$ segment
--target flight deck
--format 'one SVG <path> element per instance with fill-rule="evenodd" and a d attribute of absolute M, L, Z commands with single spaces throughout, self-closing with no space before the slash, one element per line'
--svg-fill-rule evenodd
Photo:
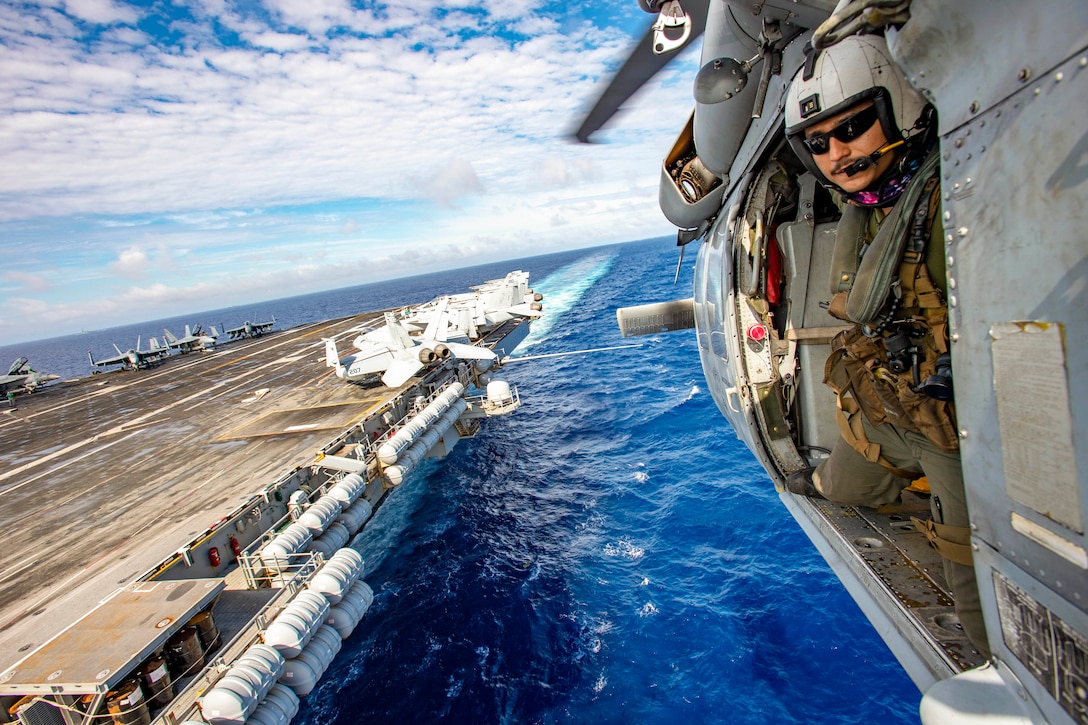
<path fill-rule="evenodd" d="M 151 370 L 109 372 L 55 385 L 19 399 L 18 408 L 0 418 L 0 488 L 6 544 L 0 552 L 0 670 L 60 628 L 47 624 L 56 617 L 66 627 L 80 602 L 94 603 L 147 570 L 292 465 L 307 464 L 330 436 L 329 428 L 344 428 L 396 391 L 340 383 L 324 365 L 322 337 L 348 331 L 373 315 L 304 326 L 223 347 L 215 353 L 180 355 Z"/>
<path fill-rule="evenodd" d="M 346 341 L 383 321 L 384 311 L 318 322 L 222 345 L 215 351 L 174 355 L 150 369 L 101 373 L 44 387 L 0 417 L 0 496 L 5 534 L 0 567 L 0 722 L 86 722 L 103 717 L 105 702 L 115 722 L 177 721 L 202 717 L 193 707 L 240 654 L 267 640 L 269 623 L 297 599 L 313 577 L 346 543 L 323 550 L 316 545 L 352 510 L 365 509 L 355 531 L 420 458 L 441 456 L 459 439 L 476 433 L 480 419 L 516 408 L 516 392 L 496 402 L 468 396 L 468 391 L 489 386 L 479 367 L 455 357 L 429 364 L 400 387 L 340 381 L 325 359 L 326 339 Z M 201 631 L 202 654 L 173 677 L 172 697 L 151 703 L 147 719 L 132 719 L 122 683 L 148 671 L 198 617 L 215 617 L 208 637 Z M 478 333 L 471 343 L 495 351 L 499 361 L 527 335 L 531 317 L 515 316 Z M 380 444 L 399 442 L 390 465 L 378 461 Z M 298 522 L 335 507 L 309 534 Z M 315 625 L 336 622 L 326 601 Z M 280 546 L 300 530 L 310 545 Z M 228 716 L 204 713 L 205 722 L 233 722 Z M 157 694 L 144 678 L 142 700 Z M 96 651 L 95 644 L 112 638 L 116 645 Z"/>

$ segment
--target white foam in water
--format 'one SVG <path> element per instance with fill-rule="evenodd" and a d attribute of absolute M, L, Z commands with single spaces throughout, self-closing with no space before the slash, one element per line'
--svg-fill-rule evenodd
<path fill-rule="evenodd" d="M 611 557 L 620 557 L 632 560 L 640 559 L 644 554 L 644 548 L 633 545 L 629 540 L 624 539 L 614 544 L 607 544 L 604 549 L 605 555 Z"/>
<path fill-rule="evenodd" d="M 575 307 L 585 294 L 590 289 L 611 269 L 616 257 L 615 253 L 602 253 L 598 252 L 561 268 L 538 283 L 533 284 L 533 289 L 543 295 L 544 316 L 533 323 L 530 333 L 510 357 L 516 358 L 529 348 L 545 339 L 555 323 L 561 316 Z"/>

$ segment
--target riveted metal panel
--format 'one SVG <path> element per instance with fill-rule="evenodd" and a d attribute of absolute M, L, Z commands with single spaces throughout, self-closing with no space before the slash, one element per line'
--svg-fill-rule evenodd
<path fill-rule="evenodd" d="M 980 582 L 980 597 L 988 618 L 994 611 L 994 620 L 999 622 L 999 629 L 990 633 L 990 642 L 995 654 L 1015 676 L 1014 689 L 1022 699 L 1026 695 L 1041 709 L 1046 723 L 1088 723 L 1088 697 L 1083 683 L 1088 675 L 1088 641 L 1083 634 L 1088 628 L 1088 618 L 1083 611 L 1040 584 L 1032 574 L 994 558 L 996 552 L 984 545 L 975 554 L 976 567 L 989 573 Z"/>
<path fill-rule="evenodd" d="M 1043 3 L 1025 3 L 1020 0 L 960 0 L 951 3 L 938 0 L 914 0 L 910 5 L 911 18 L 898 33 L 889 30 L 889 47 L 904 69 L 913 85 L 929 97 L 939 101 L 941 133 L 946 133 L 987 112 L 1021 89 L 1032 86 L 1072 55 L 1084 48 L 1088 39 L 1088 4 L 1080 0 L 1047 0 Z"/>
<path fill-rule="evenodd" d="M 1088 344 L 1088 141 L 1083 119 L 1088 108 L 1088 61 L 1083 47 L 1048 73 L 942 136 L 942 184 L 954 374 L 964 470 L 972 527 L 978 543 L 991 555 L 976 560 L 991 644 L 1010 635 L 1009 617 L 1029 611 L 1007 592 L 995 602 L 991 577 L 995 571 L 1028 592 L 1047 609 L 1080 612 L 1062 621 L 1081 621 L 1088 608 L 1088 580 L 1083 553 L 1088 547 L 1083 531 L 1088 499 Z M 1010 665 L 1025 680 L 1042 682 L 1029 661 Z M 1020 658 L 1029 649 L 1010 647 L 1009 654 Z M 945 85 L 941 93 L 962 92 Z M 1079 120 L 1056 125 L 1059 118 Z"/>
<path fill-rule="evenodd" d="M 1063 329 L 1062 323 L 1021 322 L 995 324 L 990 330 L 998 419 L 1007 496 L 1080 535 L 1084 533 L 1074 457 Z M 1038 538 L 1044 545 L 1048 538 L 1041 534 Z M 1060 552 L 1060 542 L 1049 547 Z M 1072 560 L 1083 561 L 1083 555 Z"/>

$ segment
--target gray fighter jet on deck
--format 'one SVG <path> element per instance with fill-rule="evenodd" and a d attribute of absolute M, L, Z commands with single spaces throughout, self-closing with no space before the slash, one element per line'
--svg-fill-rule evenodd
<path fill-rule="evenodd" d="M 186 324 L 184 337 L 176 338 L 168 329 L 163 329 L 164 337 L 167 347 L 178 350 L 182 355 L 194 350 L 214 351 L 219 335 L 216 329 L 213 325 L 208 333 L 204 333 L 200 325 L 192 329 Z"/>
<path fill-rule="evenodd" d="M 29 365 L 28 359 L 20 356 L 10 367 L 6 375 L 0 376 L 0 393 L 6 393 L 10 390 L 21 388 L 31 394 L 41 385 L 49 381 L 59 379 L 59 375 L 48 373 L 41 373 L 33 370 Z"/>
<path fill-rule="evenodd" d="M 144 350 L 140 349 L 141 338 L 138 338 L 136 347 L 123 352 L 114 344 L 117 355 L 112 357 L 97 360 L 93 358 L 92 352 L 88 350 L 88 357 L 92 365 L 98 367 L 104 367 L 112 365 L 120 365 L 121 369 L 130 370 L 144 369 L 156 364 L 169 354 L 169 348 L 161 346 L 157 338 L 152 337 L 150 343 L 150 349 Z"/>
<path fill-rule="evenodd" d="M 353 382 L 368 381 L 380 375 L 381 382 L 389 387 L 399 387 L 425 367 L 452 357 L 475 360 L 478 370 L 485 371 L 497 358 L 496 353 L 484 347 L 449 340 L 447 320 L 447 298 L 442 298 L 438 302 L 430 323 L 422 335 L 415 338 L 409 334 L 392 313 L 386 313 L 386 325 L 358 336 L 353 342 L 358 352 L 340 359 L 334 338 L 326 338 L 326 365 L 334 368 L 339 378 Z"/>
<path fill-rule="evenodd" d="M 225 329 L 224 334 L 226 334 L 230 340 L 234 340 L 248 338 L 256 338 L 271 330 L 275 323 L 275 318 L 273 314 L 271 321 L 267 322 L 251 322 L 247 320 L 240 327 Z"/>

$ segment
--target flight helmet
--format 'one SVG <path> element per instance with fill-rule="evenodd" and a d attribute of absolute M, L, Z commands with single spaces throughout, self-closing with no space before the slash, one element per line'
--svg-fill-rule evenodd
<path fill-rule="evenodd" d="M 911 86 L 891 56 L 884 37 L 875 35 L 853 35 L 846 38 L 826 50 L 810 52 L 804 65 L 791 82 L 787 95 L 785 110 L 787 139 L 804 166 L 825 186 L 834 186 L 819 170 L 803 143 L 805 129 L 868 99 L 872 99 L 884 133 L 889 143 L 903 139 L 908 140 L 908 153 L 911 140 L 928 134 L 915 134 L 914 130 L 928 130 L 932 120 L 931 108 L 925 98 Z"/>

